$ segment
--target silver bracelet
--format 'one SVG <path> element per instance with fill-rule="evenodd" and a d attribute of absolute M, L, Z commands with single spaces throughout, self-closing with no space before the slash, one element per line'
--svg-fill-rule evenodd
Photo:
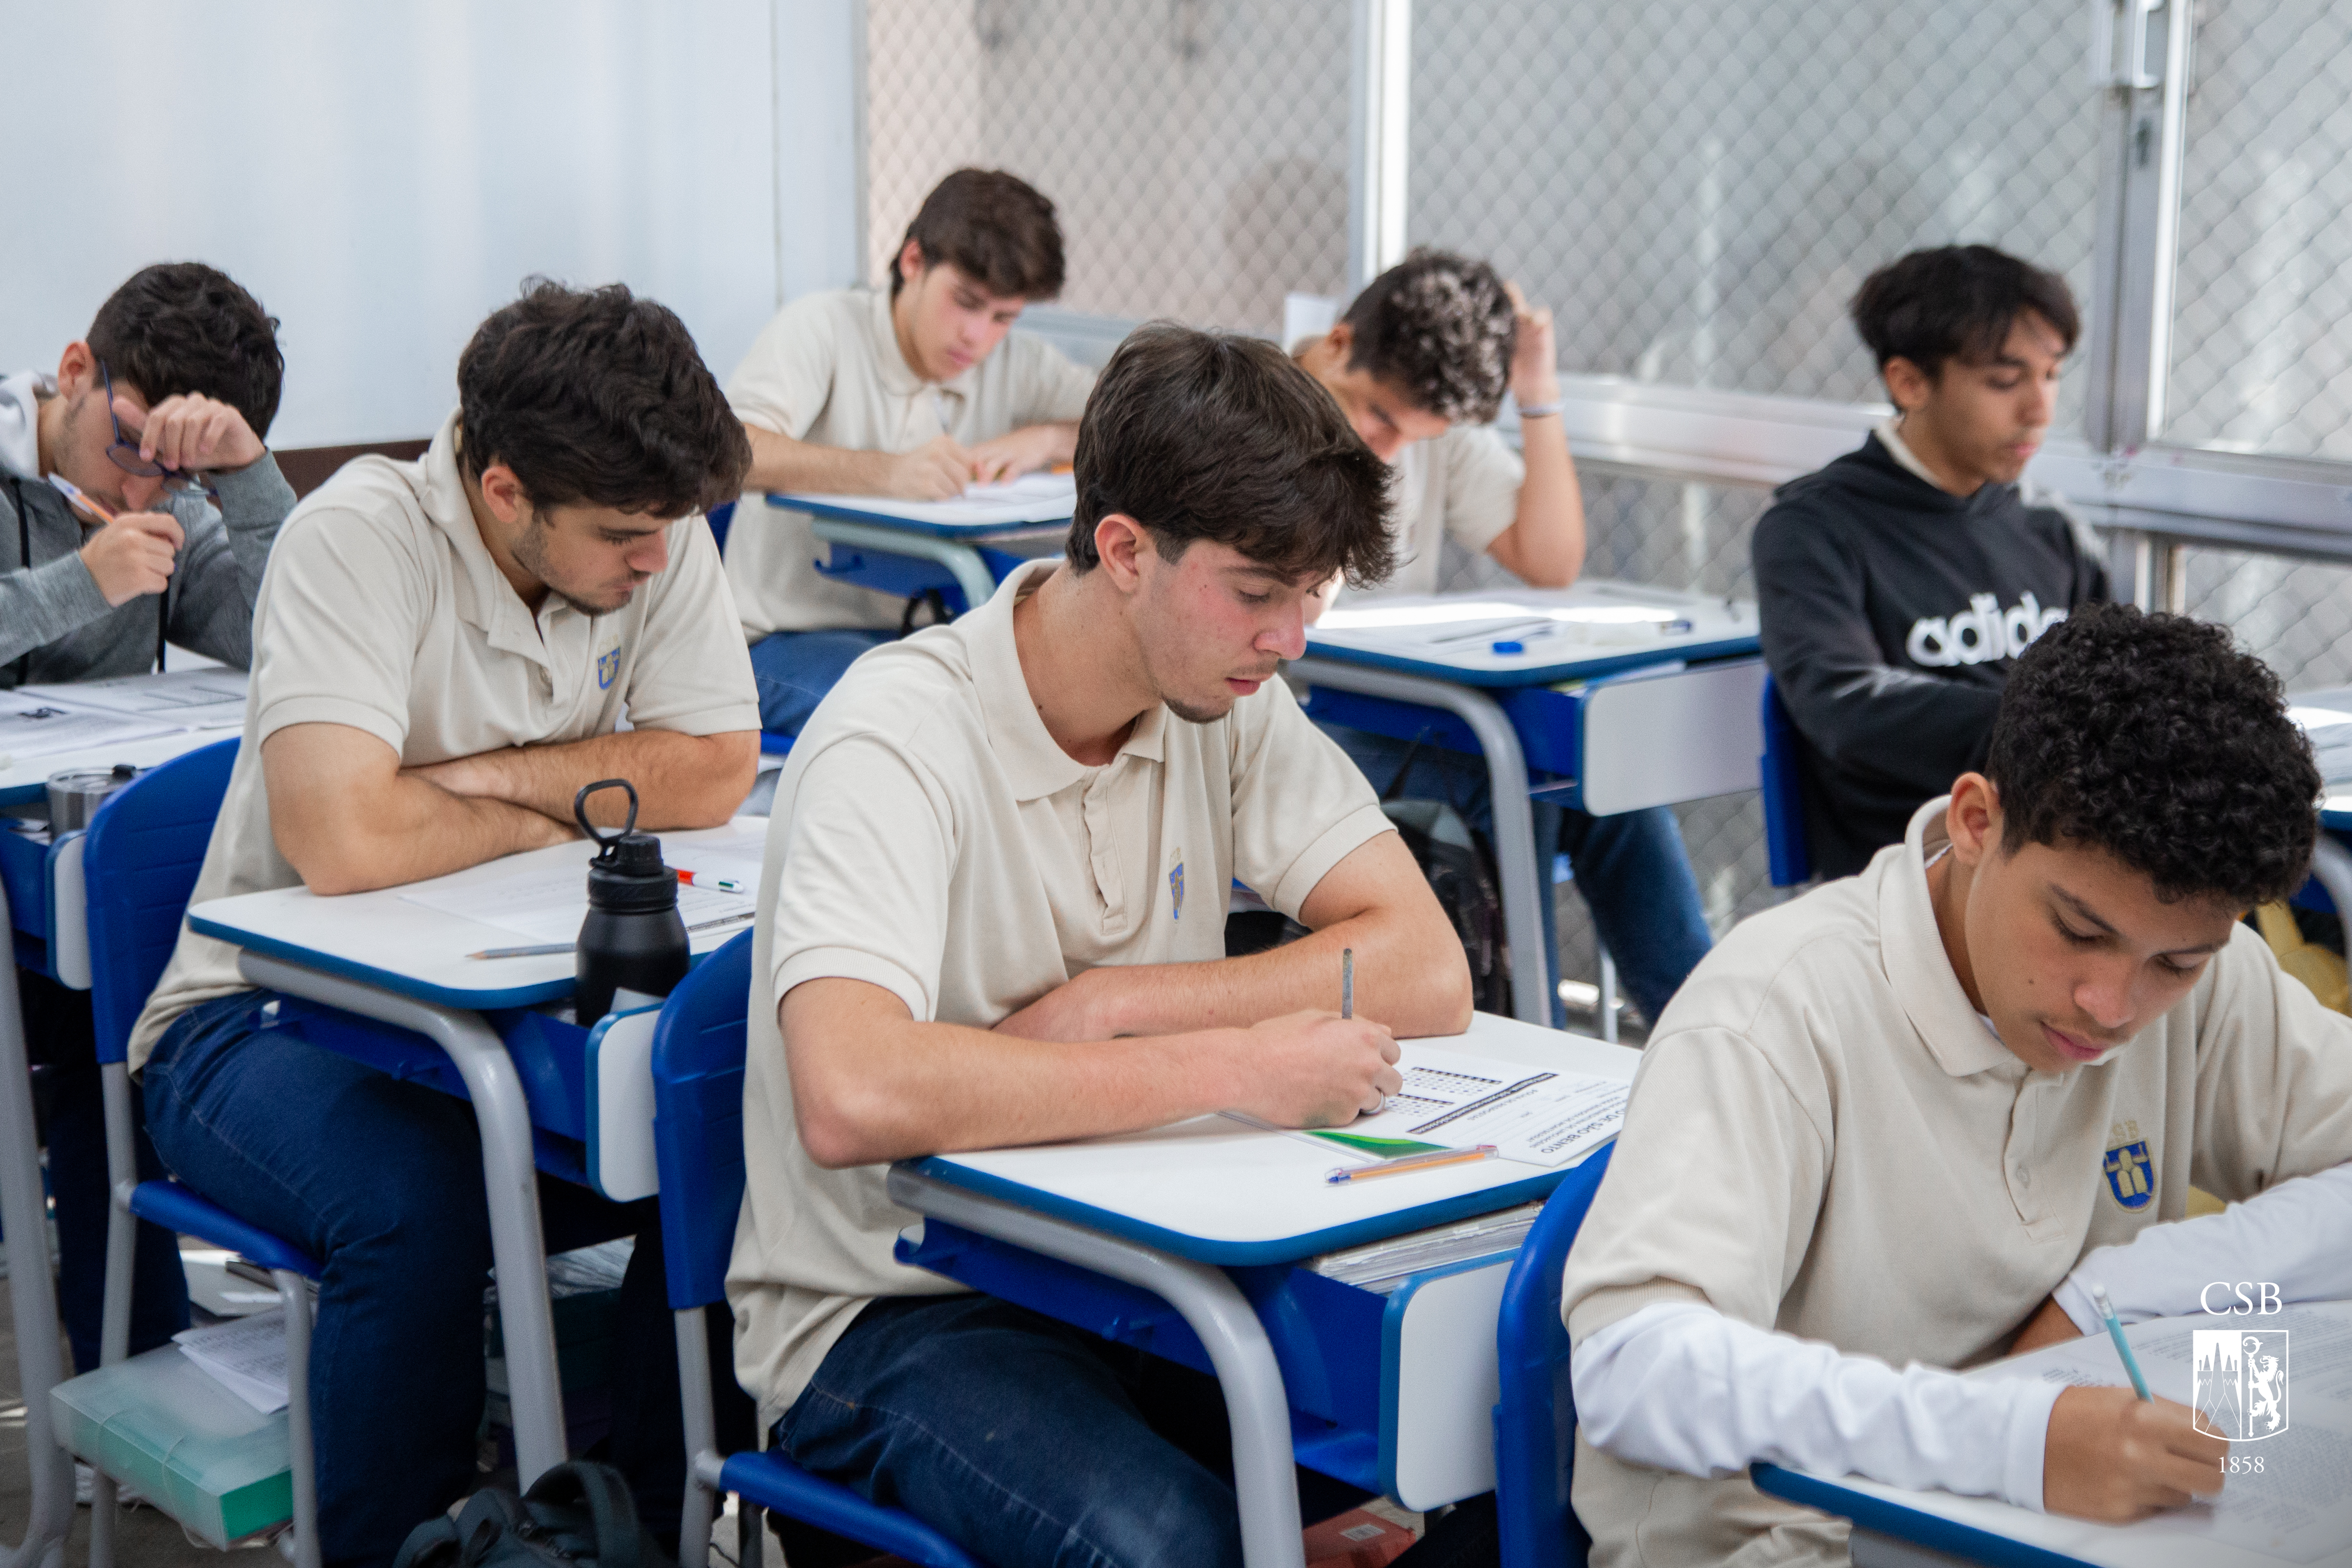
<path fill-rule="evenodd" d="M 1518 415 L 1522 421 L 1532 418 L 1558 416 L 1564 411 L 1564 401 L 1556 401 L 1546 404 L 1533 405 L 1519 405 Z"/>

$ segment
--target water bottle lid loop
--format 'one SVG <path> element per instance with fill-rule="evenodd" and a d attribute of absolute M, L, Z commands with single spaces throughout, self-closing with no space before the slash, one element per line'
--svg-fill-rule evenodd
<path fill-rule="evenodd" d="M 634 833 L 639 809 L 638 795 L 630 781 L 621 778 L 612 778 L 592 783 L 580 789 L 575 795 L 573 807 L 575 819 L 583 834 L 600 847 L 599 859 L 611 859 L 615 845 Z M 628 799 L 627 816 L 621 829 L 609 837 L 600 834 L 588 819 L 584 807 L 589 796 L 595 793 L 615 787 L 625 790 Z"/>

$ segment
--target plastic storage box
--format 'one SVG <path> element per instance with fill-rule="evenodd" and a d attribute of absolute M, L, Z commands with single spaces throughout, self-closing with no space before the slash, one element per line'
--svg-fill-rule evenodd
<path fill-rule="evenodd" d="M 293 1512 L 288 1413 L 260 1414 L 188 1360 L 176 1346 L 168 1345 L 117 1364 L 73 1378 L 52 1390 L 53 1418 L 58 1439 L 72 1454 L 144 1493 L 215 1549 L 289 1521 Z"/>

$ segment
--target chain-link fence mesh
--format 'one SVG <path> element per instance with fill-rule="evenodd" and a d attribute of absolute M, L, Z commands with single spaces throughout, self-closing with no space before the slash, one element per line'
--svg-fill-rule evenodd
<path fill-rule="evenodd" d="M 2166 433 L 2168 440 L 2278 454 L 2352 458 L 2352 10 L 2334 0 L 2200 0 L 2191 91 L 2187 106 L 2173 352 Z"/>
<path fill-rule="evenodd" d="M 920 200 L 941 175 L 965 163 L 1009 169 L 1057 203 L 1069 255 L 1066 309 L 1130 319 L 1161 316 L 1272 334 L 1280 329 L 1285 292 L 1339 293 L 1346 279 L 1351 9 L 1348 0 L 868 0 L 868 233 L 873 278 L 881 279 Z"/>
<path fill-rule="evenodd" d="M 1564 365 L 1657 382 L 1849 400 L 1878 397 L 1874 368 L 1844 319 L 1849 299 L 1870 270 L 1916 247 L 1959 241 L 1990 242 L 2063 272 L 2088 306 L 2097 179 L 2098 99 L 2084 79 L 2085 24 L 2079 0 L 1980 0 L 1971 5 L 1866 5 L 1849 0 L 1442 0 L 1415 8 L 1409 230 L 1412 239 L 1486 256 L 1556 310 Z M 2062 424 L 2079 428 L 2080 387 L 2061 405 Z"/>

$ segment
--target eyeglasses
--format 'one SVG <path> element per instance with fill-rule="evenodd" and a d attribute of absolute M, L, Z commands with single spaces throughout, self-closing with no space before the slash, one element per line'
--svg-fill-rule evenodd
<path fill-rule="evenodd" d="M 107 449 L 108 458 L 121 470 L 136 477 L 162 477 L 175 483 L 166 488 L 192 488 L 196 482 L 194 478 L 175 468 L 142 457 L 138 440 L 124 431 L 113 408 L 114 396 L 109 369 L 101 359 L 98 363 L 105 387 L 107 408 L 116 439 Z"/>

